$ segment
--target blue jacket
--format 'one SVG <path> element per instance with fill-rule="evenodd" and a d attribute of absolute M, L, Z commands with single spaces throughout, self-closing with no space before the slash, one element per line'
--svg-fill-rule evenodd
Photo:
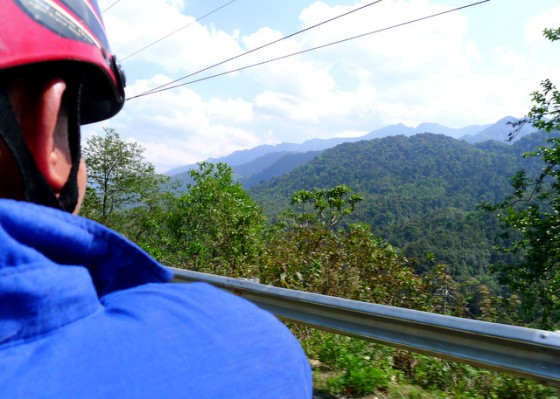
<path fill-rule="evenodd" d="M 107 229 L 86 219 L 31 204 L 0 199 L 0 398 L 311 398 L 311 377 L 308 363 L 298 343 L 290 332 L 271 315 L 246 301 L 205 284 L 165 284 L 172 277 L 170 273 L 133 244 Z"/>

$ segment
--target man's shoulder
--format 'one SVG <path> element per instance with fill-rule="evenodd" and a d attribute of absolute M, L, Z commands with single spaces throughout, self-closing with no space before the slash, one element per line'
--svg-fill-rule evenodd
<path fill-rule="evenodd" d="M 126 290 L 115 292 L 102 298 L 102 303 L 109 314 L 113 312 L 123 312 L 138 320 L 143 320 L 147 323 L 152 323 L 160 328 L 166 323 L 170 323 L 177 328 L 185 327 L 189 330 L 188 334 L 196 334 L 197 328 L 207 328 L 227 326 L 227 331 L 219 332 L 222 337 L 237 334 L 256 335 L 269 334 L 261 339 L 267 339 L 273 333 L 273 339 L 295 341 L 291 333 L 276 317 L 252 303 L 242 298 L 205 283 L 154 283 L 139 286 Z"/>
<path fill-rule="evenodd" d="M 309 397 L 311 387 L 309 366 L 300 345 L 288 328 L 271 314 L 248 301 L 204 283 L 166 284 L 155 283 L 137 287 L 110 295 L 103 300 L 107 313 L 123 316 L 142 333 L 142 340 L 152 346 L 150 353 L 158 353 L 166 367 L 175 371 L 182 370 L 182 374 L 190 378 L 188 385 L 192 390 L 197 389 L 199 397 L 216 397 L 220 396 L 237 397 Z"/>
<path fill-rule="evenodd" d="M 40 340 L 27 343 L 25 348 L 11 348 L 21 353 L 34 353 L 33 362 L 20 356 L 20 375 L 11 382 L 17 386 L 6 387 L 9 393 L 18 388 L 32 396 L 41 392 L 48 392 L 53 397 L 116 397 L 122 398 L 142 397 L 251 398 L 309 398 L 311 394 L 311 375 L 309 365 L 299 343 L 287 328 L 272 315 L 243 299 L 202 283 L 180 284 L 153 283 L 115 292 L 102 298 L 103 308 L 94 314 L 68 325 Z"/>

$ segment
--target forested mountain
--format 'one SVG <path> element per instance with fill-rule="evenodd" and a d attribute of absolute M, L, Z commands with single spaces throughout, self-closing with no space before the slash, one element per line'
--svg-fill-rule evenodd
<path fill-rule="evenodd" d="M 509 178 L 520 168 L 532 169 L 537 174 L 537 165 L 521 158 L 519 154 L 533 149 L 537 143 L 544 143 L 543 135 L 530 135 L 511 145 L 495 142 L 472 144 L 442 135 L 425 133 L 409 137 L 401 136 L 343 144 L 325 151 L 315 159 L 285 175 L 252 188 L 249 193 L 273 217 L 279 211 L 287 207 L 292 193 L 302 189 L 326 188 L 344 184 L 363 195 L 364 199 L 353 216 L 353 221 L 361 221 L 371 224 L 379 235 L 403 250 L 406 256 L 422 260 L 434 257 L 451 265 L 454 276 L 483 275 L 492 260 L 492 248 L 495 231 L 495 218 L 477 209 L 479 203 L 501 201 L 511 190 Z"/>
<path fill-rule="evenodd" d="M 461 128 L 451 128 L 435 123 L 423 123 L 415 127 L 410 127 L 401 123 L 380 128 L 360 137 L 317 139 L 308 140 L 300 144 L 292 143 L 282 143 L 275 145 L 262 145 L 251 149 L 236 151 L 224 157 L 207 159 L 206 162 L 215 163 L 226 163 L 237 170 L 236 177 L 247 187 L 261 181 L 248 178 L 251 175 L 261 174 L 265 180 L 278 174 L 269 174 L 264 169 L 269 167 L 289 171 L 286 167 L 290 165 L 297 166 L 302 162 L 288 162 L 284 158 L 277 167 L 272 167 L 272 163 L 290 153 L 296 153 L 319 152 L 341 144 L 399 135 L 410 136 L 421 133 L 431 133 L 440 134 L 474 143 L 492 140 L 505 142 L 511 129 L 510 122 L 516 122 L 516 118 L 508 116 L 493 124 L 485 125 L 472 125 Z M 165 174 L 184 181 L 189 171 L 198 168 L 197 164 L 190 164 L 171 169 Z M 525 125 L 517 137 L 522 137 L 534 131 L 531 125 Z M 305 155 L 300 159 L 306 159 Z M 245 183 L 250 180 L 249 184 Z"/>
<path fill-rule="evenodd" d="M 520 155 L 544 143 L 543 134 L 529 134 L 534 128 L 527 126 L 520 131 L 513 144 L 505 142 L 515 118 L 507 117 L 492 125 L 453 129 L 437 124 L 421 124 L 416 129 L 399 124 L 374 131 L 364 137 L 385 136 L 378 139 L 346 142 L 328 149 L 344 139 L 312 140 L 303 144 L 284 144 L 276 146 L 262 146 L 251 150 L 239 151 L 219 160 L 231 164 L 236 182 L 240 182 L 263 207 L 272 220 L 289 205 L 290 197 L 296 191 L 333 187 L 343 183 L 364 196 L 364 200 L 353 215 L 353 221 L 361 221 L 372 225 L 376 233 L 403 251 L 404 255 L 422 261 L 435 258 L 449 264 L 455 276 L 483 275 L 493 260 L 492 248 L 496 234 L 496 218 L 476 208 L 483 202 L 496 203 L 511 193 L 510 178 L 521 168 L 533 168 L 533 176 L 539 171 Z M 184 187 L 192 182 L 188 171 L 174 176 Z M 301 152 L 309 148 L 328 148 L 323 150 Z M 426 130 L 437 131 L 441 134 L 418 132 Z M 478 142 L 487 138 L 496 140 Z"/>

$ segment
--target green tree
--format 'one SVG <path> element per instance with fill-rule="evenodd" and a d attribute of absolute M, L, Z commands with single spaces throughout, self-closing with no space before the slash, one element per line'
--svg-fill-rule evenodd
<path fill-rule="evenodd" d="M 299 206 L 299 212 L 290 212 L 289 215 L 297 220 L 301 223 L 319 223 L 324 226 L 330 228 L 334 228 L 346 216 L 350 215 L 354 212 L 356 205 L 363 200 L 362 196 L 353 192 L 347 185 L 339 185 L 329 189 L 315 189 L 314 191 L 300 190 L 292 195 L 291 206 Z"/>
<path fill-rule="evenodd" d="M 560 325 L 560 138 L 551 136 L 546 139 L 546 145 L 538 146 L 534 151 L 523 154 L 524 158 L 540 158 L 544 164 L 541 173 L 536 177 L 531 177 L 522 169 L 511 179 L 514 192 L 503 201 L 493 205 L 485 205 L 486 209 L 497 212 L 499 219 L 507 230 L 503 235 L 506 245 L 501 244 L 500 249 L 518 256 L 519 262 L 503 262 L 495 266 L 501 281 L 508 284 L 512 291 L 520 296 L 525 319 L 538 325 L 543 328 L 553 328 Z M 521 123 L 530 123 L 534 126 L 549 133 L 560 130 L 560 92 L 550 80 L 546 79 L 541 84 L 541 90 L 531 93 L 533 105 L 526 119 Z M 546 29 L 543 34 L 552 41 L 560 40 L 560 29 Z"/>
<path fill-rule="evenodd" d="M 145 241 L 148 231 L 149 219 L 155 217 L 155 210 L 161 209 L 162 190 L 169 188 L 169 178 L 157 174 L 153 165 L 145 160 L 143 156 L 144 150 L 138 143 L 128 143 L 121 139 L 119 135 L 114 129 L 104 128 L 104 135 L 95 135 L 88 139 L 83 151 L 83 155 L 88 169 L 88 186 L 81 214 L 118 231 L 137 242 Z"/>
<path fill-rule="evenodd" d="M 194 183 L 188 186 L 188 191 L 178 198 L 167 223 L 173 237 L 172 250 L 175 254 L 175 264 L 181 267 L 218 274 L 234 276 L 252 276 L 262 248 L 262 239 L 265 223 L 265 219 L 260 208 L 249 196 L 240 184 L 233 181 L 231 167 L 223 163 L 213 164 L 204 162 L 199 164 L 199 169 L 189 171 Z"/>
<path fill-rule="evenodd" d="M 341 217 L 351 216 L 357 203 L 361 201 L 361 195 L 354 193 L 348 186 L 340 185 L 330 189 L 302 190 L 296 192 L 292 197 L 292 209 L 284 214 L 283 218 L 268 237 L 266 249 L 262 259 L 261 279 L 264 283 L 328 295 L 391 305 L 427 310 L 433 308 L 425 301 L 428 299 L 421 279 L 410 266 L 408 260 L 398 254 L 397 250 L 372 234 L 370 225 L 356 223 L 345 227 L 340 224 Z"/>

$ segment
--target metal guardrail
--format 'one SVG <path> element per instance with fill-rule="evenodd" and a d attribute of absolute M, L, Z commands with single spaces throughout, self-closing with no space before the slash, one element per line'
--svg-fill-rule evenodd
<path fill-rule="evenodd" d="M 466 319 L 327 296 L 269 286 L 249 281 L 172 268 L 176 282 L 205 282 L 240 295 L 274 314 L 281 319 L 340 334 L 362 338 L 394 347 L 533 379 L 545 384 L 560 387 L 560 333 Z"/>

